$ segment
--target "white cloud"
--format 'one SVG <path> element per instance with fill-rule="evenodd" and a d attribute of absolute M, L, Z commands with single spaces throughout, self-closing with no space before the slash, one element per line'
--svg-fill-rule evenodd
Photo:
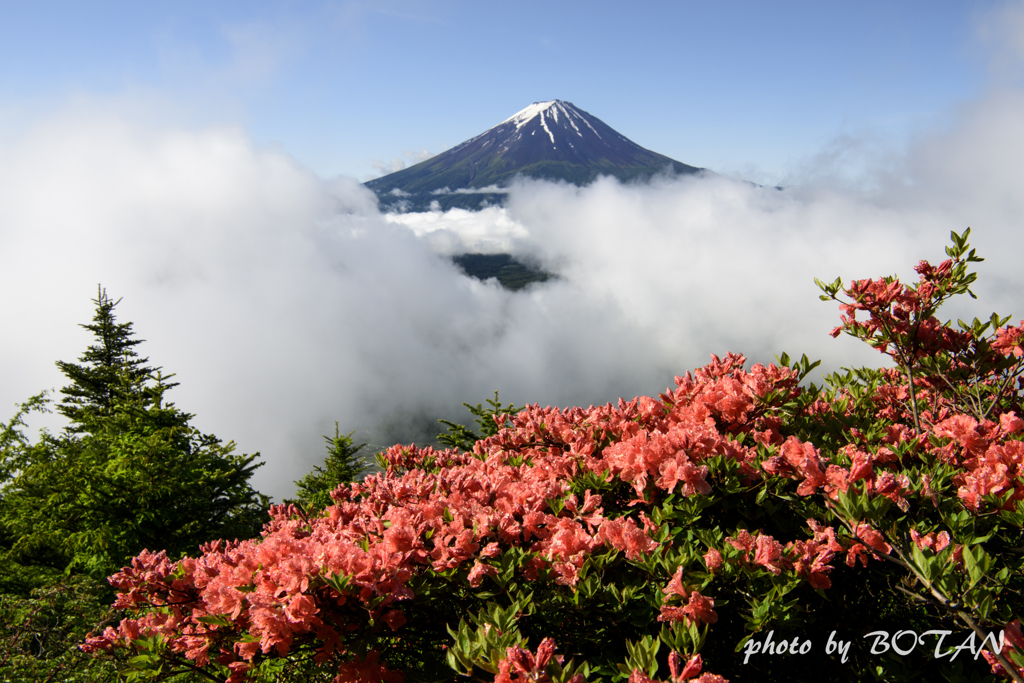
<path fill-rule="evenodd" d="M 991 76 L 997 83 L 1020 82 L 1024 60 L 1024 3 L 1017 0 L 1003 3 L 995 9 L 980 14 L 976 24 L 976 35 L 988 58 Z"/>
<path fill-rule="evenodd" d="M 256 485 L 279 497 L 323 455 L 321 438 L 335 422 L 366 437 L 385 423 L 392 434 L 411 434 L 428 418 L 459 416 L 461 401 L 482 402 L 497 388 L 505 401 L 582 405 L 663 390 L 678 375 L 732 349 L 767 363 L 780 351 L 823 358 L 830 367 L 876 361 L 876 355 L 856 342 L 827 336 L 839 317 L 835 306 L 818 301 L 813 279 L 910 275 L 918 258 L 941 260 L 949 231 L 974 226 L 973 241 L 984 258 L 974 309 L 953 309 L 952 316 L 1023 313 L 1024 272 L 1017 263 L 1022 247 L 1024 121 L 1024 94 L 1006 89 L 952 113 L 947 128 L 923 133 L 905 149 L 864 156 L 855 183 L 827 171 L 823 160 L 809 162 L 781 192 L 711 176 L 623 186 L 606 179 L 584 188 L 525 181 L 510 188 L 508 209 L 380 216 L 374 196 L 352 179 L 324 182 L 280 152 L 255 147 L 239 130 L 150 126 L 111 110 L 71 110 L 19 132 L 0 135 L 0 284 L 7 294 L 0 350 L 0 411 L 40 390 L 65 383 L 52 362 L 77 358 L 91 340 L 77 324 L 89 321 L 97 282 L 123 301 L 117 312 L 147 341 L 141 350 L 182 382 L 169 396 L 205 430 L 236 441 L 244 452 L 262 451 L 268 464 L 256 477 Z M 561 278 L 516 294 L 465 277 L 443 256 L 464 251 L 511 252 L 539 262 Z"/>
<path fill-rule="evenodd" d="M 448 256 L 465 253 L 495 254 L 500 253 L 528 253 L 535 249 L 526 228 L 512 219 L 504 209 L 497 207 L 489 207 L 476 212 L 460 209 L 452 209 L 446 212 L 435 211 L 418 213 L 387 213 L 383 218 L 390 223 L 405 226 L 427 242 L 435 253 Z"/>
<path fill-rule="evenodd" d="M 500 187 L 493 184 L 480 188 L 457 188 L 453 190 L 447 187 L 431 191 L 430 194 L 435 195 L 462 194 L 470 195 L 471 194 L 508 194 L 508 187 Z"/>
<path fill-rule="evenodd" d="M 403 151 L 403 156 L 414 164 L 419 163 L 435 156 L 435 154 L 423 148 L 418 151 L 413 151 L 407 150 Z"/>
<path fill-rule="evenodd" d="M 374 160 L 370 163 L 381 176 L 386 175 L 405 169 L 406 165 L 405 161 L 401 158 L 395 157 L 390 161 Z"/>
<path fill-rule="evenodd" d="M 423 148 L 419 151 L 415 151 L 403 150 L 403 157 L 394 157 L 390 161 L 372 160 L 370 163 L 380 176 L 387 175 L 405 169 L 409 163 L 413 165 L 430 158 L 435 155 Z"/>

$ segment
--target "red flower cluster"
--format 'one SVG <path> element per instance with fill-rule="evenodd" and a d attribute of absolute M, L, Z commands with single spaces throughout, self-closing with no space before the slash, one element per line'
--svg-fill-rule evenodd
<path fill-rule="evenodd" d="M 948 285 L 954 269 L 954 260 L 948 259 L 935 268 L 926 261 L 921 261 L 915 269 L 920 277 L 916 287 L 907 287 L 894 278 L 886 278 L 855 280 L 845 290 L 852 302 L 840 304 L 842 324 L 831 332 L 834 337 L 845 331 L 869 340 L 879 351 L 892 355 L 902 364 L 920 358 L 966 347 L 972 340 L 970 333 L 945 326 L 932 314 L 944 298 L 948 298 Z M 857 312 L 868 312 L 868 320 L 857 320 Z M 901 342 L 908 339 L 913 339 L 909 347 Z M 910 356 L 904 357 L 909 350 Z"/>
<path fill-rule="evenodd" d="M 743 356 L 729 354 L 684 377 L 663 394 L 598 407 L 559 409 L 535 405 L 496 420 L 506 427 L 475 445 L 473 452 L 397 446 L 380 455 L 384 471 L 333 491 L 334 505 L 313 519 L 293 507 L 275 507 L 260 539 L 207 544 L 198 557 L 172 562 L 162 553 L 143 552 L 110 581 L 118 589 L 117 606 L 137 613 L 84 645 L 90 651 L 139 647 L 140 639 L 157 639 L 171 656 L 195 666 L 220 665 L 231 683 L 244 681 L 267 659 L 286 656 L 298 647 L 315 648 L 317 662 L 339 667 L 336 681 L 401 681 L 404 675 L 383 664 L 387 651 L 353 646 L 357 637 L 378 632 L 403 637 L 410 602 L 426 579 L 439 577 L 476 589 L 508 581 L 506 558 L 523 558 L 515 567 L 517 582 L 546 582 L 569 595 L 586 585 L 588 571 L 600 561 L 631 563 L 667 582 L 650 620 L 681 630 L 718 623 L 713 589 L 736 576 L 785 577 L 827 590 L 836 556 L 852 567 L 882 556 L 899 556 L 904 542 L 865 511 L 896 506 L 904 513 L 940 505 L 930 473 L 911 480 L 909 466 L 936 463 L 955 468 L 954 484 L 965 509 L 978 513 L 997 495 L 1007 511 L 1024 498 L 1024 446 L 1018 438 L 1024 423 L 1011 409 L 972 418 L 949 393 L 949 379 L 907 376 L 896 370 L 879 371 L 867 399 L 846 388 L 804 405 L 800 420 L 850 419 L 857 405 L 869 404 L 875 425 L 841 430 L 841 441 L 819 441 L 791 426 L 803 394 L 797 370 L 756 364 L 747 372 Z M 929 313 L 944 298 L 957 265 L 951 260 L 936 267 L 919 263 L 920 284 L 911 289 L 892 279 L 862 280 L 850 285 L 841 328 L 863 336 L 906 367 L 940 353 L 961 354 L 984 347 L 967 331 L 953 331 Z M 731 529 L 703 554 L 704 573 L 675 553 L 673 530 L 657 504 L 713 495 L 726 484 L 732 492 L 794 490 L 802 504 L 819 503 L 820 519 L 808 519 L 809 536 L 786 541 L 756 529 Z M 545 637 L 534 650 L 504 641 L 489 664 L 500 682 L 547 681 L 561 662 L 554 640 Z M 725 681 L 705 671 L 696 645 L 685 665 L 676 651 L 669 658 L 672 683 Z M 1021 358 L 1024 327 L 1000 329 L 990 347 L 1003 359 Z M 937 554 L 953 544 L 952 536 L 931 526 L 909 529 L 913 544 Z M 964 569 L 967 542 L 958 539 L 955 571 Z M 1006 627 L 1010 643 L 1020 648 L 1019 620 Z M 630 683 L 657 683 L 641 670 L 633 670 Z M 962 354 L 949 372 L 968 366 Z M 606 501 L 593 489 L 616 491 Z M 836 512 L 856 503 L 859 514 Z"/>
<path fill-rule="evenodd" d="M 1017 653 L 1024 654 L 1024 633 L 1020 619 L 1015 619 L 1004 627 L 1003 631 L 1006 643 L 1005 653 L 1009 650 L 1016 651 Z M 990 665 L 994 674 L 1006 676 L 1007 672 L 991 651 L 983 650 L 982 655 Z M 1020 671 L 1024 671 L 1023 666 Z"/>
<path fill-rule="evenodd" d="M 669 664 L 671 677 L 669 683 L 729 683 L 723 677 L 709 673 L 700 673 L 703 667 L 703 662 L 700 654 L 696 654 L 683 664 L 680 655 L 673 651 L 669 657 Z M 638 669 L 633 669 L 627 683 L 663 683 L 653 679 L 644 672 Z"/>
<path fill-rule="evenodd" d="M 951 439 L 946 445 L 936 451 L 943 460 L 962 468 L 954 481 L 959 485 L 958 496 L 970 510 L 979 511 L 984 496 L 1010 494 L 1003 509 L 1014 510 L 1017 501 L 1024 499 L 1024 442 L 1007 438 L 1024 430 L 1024 422 L 1014 412 L 1001 414 L 999 422 L 988 420 L 980 423 L 968 415 L 956 415 L 936 425 L 932 432 L 937 436 Z"/>
<path fill-rule="evenodd" d="M 551 678 L 547 672 L 547 665 L 553 658 L 561 663 L 562 656 L 554 656 L 555 644 L 552 638 L 545 638 L 538 646 L 535 654 L 527 649 L 516 646 L 507 648 L 506 657 L 500 662 L 499 671 L 494 680 L 495 683 L 551 683 Z M 581 674 L 576 674 L 568 679 L 565 683 L 584 683 L 585 679 Z"/>
<path fill-rule="evenodd" d="M 790 571 L 805 579 L 815 588 L 829 588 L 832 584 L 827 574 L 834 568 L 829 564 L 837 552 L 848 551 L 848 564 L 852 564 L 849 557 L 856 554 L 859 544 L 854 543 L 847 549 L 837 540 L 835 529 L 825 526 L 814 520 L 807 521 L 814 534 L 812 541 L 791 541 L 784 546 L 772 537 L 760 533 L 755 537 L 743 529 L 737 535 L 726 539 L 727 543 L 744 553 L 737 560 L 742 563 L 760 566 L 776 576 L 785 571 Z"/>
<path fill-rule="evenodd" d="M 382 454 L 388 470 L 334 492 L 335 503 L 322 517 L 307 519 L 294 507 L 276 507 L 261 539 L 208 544 L 199 557 L 170 562 L 163 553 L 144 552 L 110 581 L 119 591 L 117 606 L 145 613 L 86 641 L 86 651 L 130 646 L 140 636 L 161 636 L 169 649 L 204 667 L 212 658 L 240 680 L 258 655 L 286 655 L 299 640 L 316 642 L 320 661 L 346 656 L 342 642 L 352 630 L 385 627 L 400 631 L 406 620 L 400 604 L 414 596 L 408 584 L 415 574 L 467 568 L 467 582 L 475 588 L 498 573 L 492 561 L 513 545 L 528 549 L 532 557 L 523 574 L 530 581 L 549 570 L 554 582 L 574 587 L 587 556 L 604 549 L 620 551 L 630 560 L 639 560 L 659 547 L 651 535 L 657 529 L 644 514 L 605 518 L 601 497 L 586 490 L 581 499 L 569 491 L 569 481 L 586 472 L 628 481 L 641 503 L 656 491 L 692 496 L 709 493 L 706 459 L 720 454 L 738 461 L 749 479 L 759 478 L 755 449 L 740 445 L 728 435 L 753 431 L 762 443 L 779 442 L 778 421 L 762 398 L 771 392 L 780 403 L 798 392 L 794 371 L 757 365 L 743 372 L 744 358 L 732 354 L 676 381 L 677 389 L 656 400 L 645 397 L 596 408 L 560 410 L 533 406 L 512 417 L 510 427 L 477 444 L 473 453 L 396 446 Z M 682 591 L 686 606 L 664 606 L 660 619 L 715 623 L 714 601 L 695 591 Z M 370 656 L 344 665 L 343 676 L 379 666 Z M 561 502 L 557 515 L 550 505 Z"/>
<path fill-rule="evenodd" d="M 687 600 L 687 604 L 680 606 L 663 605 L 658 619 L 659 622 L 677 622 L 685 620 L 698 625 L 705 623 L 715 623 L 719 620 L 717 614 L 713 609 L 715 601 L 704 596 L 695 590 L 691 590 L 682 584 L 683 568 L 679 567 L 667 586 L 662 592 L 666 595 L 666 601 L 671 600 L 675 595 Z"/>

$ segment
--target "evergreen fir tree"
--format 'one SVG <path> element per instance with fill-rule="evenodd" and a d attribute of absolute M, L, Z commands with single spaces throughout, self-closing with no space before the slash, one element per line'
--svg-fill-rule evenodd
<path fill-rule="evenodd" d="M 367 470 L 367 463 L 364 457 L 358 454 L 367 444 L 354 445 L 352 434 L 341 435 L 336 421 L 334 438 L 324 435 L 328 454 L 322 466 L 314 466 L 314 470 L 301 479 L 295 482 L 297 486 L 297 503 L 309 512 L 317 512 L 333 504 L 329 494 L 341 484 L 356 481 Z"/>
<path fill-rule="evenodd" d="M 5 546 L 7 559 L 25 566 L 86 573 L 98 579 L 110 574 L 143 549 L 166 549 L 172 557 L 196 552 L 201 544 L 219 538 L 251 538 L 260 532 L 270 500 L 248 485 L 260 454 L 235 455 L 233 443 L 223 443 L 215 436 L 201 433 L 189 424 L 194 416 L 163 400 L 174 384 L 133 350 L 141 342 L 133 338 L 130 323 L 118 324 L 113 315 L 114 302 L 100 288 L 93 325 L 85 325 L 98 339 L 81 358 L 82 365 L 58 363 L 71 382 L 58 409 L 73 422 L 59 436 L 43 431 L 35 444 L 18 431 L 25 409 L 45 409 L 45 396 L 35 397 L 9 425 L 0 425 L 0 446 L 0 546 Z"/>
<path fill-rule="evenodd" d="M 113 301 L 108 297 L 105 289 L 99 286 L 97 298 L 93 299 L 96 309 L 92 324 L 79 325 L 94 333 L 96 340 L 79 359 L 81 365 L 57 360 L 56 365 L 72 383 L 60 390 L 64 397 L 57 410 L 72 421 L 72 431 L 81 432 L 88 415 L 109 416 L 117 399 L 123 397 L 118 394 L 120 387 L 119 374 L 125 373 L 130 383 L 140 380 L 159 370 L 147 366 L 148 358 L 140 358 L 133 348 L 144 341 L 133 338 L 132 323 L 116 323 L 114 309 L 121 300 Z"/>
<path fill-rule="evenodd" d="M 437 420 L 446 426 L 446 432 L 437 436 L 437 440 L 443 445 L 457 450 L 472 451 L 476 442 L 496 434 L 501 428 L 511 423 L 508 419 L 499 425 L 495 420 L 503 414 L 509 416 L 513 415 L 522 410 L 522 406 L 517 407 L 513 404 L 503 405 L 499 399 L 497 390 L 493 399 L 487 399 L 487 408 L 480 404 L 472 405 L 467 403 L 463 403 L 473 416 L 478 427 L 479 433 L 473 431 L 464 425 L 445 419 Z"/>

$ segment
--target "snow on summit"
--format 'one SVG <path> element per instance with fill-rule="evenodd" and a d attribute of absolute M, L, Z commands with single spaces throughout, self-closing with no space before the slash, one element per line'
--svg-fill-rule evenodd
<path fill-rule="evenodd" d="M 494 127 L 495 128 L 511 123 L 515 124 L 517 131 L 535 118 L 539 118 L 539 122 L 554 145 L 555 141 L 554 135 L 548 127 L 545 118 L 550 117 L 557 125 L 560 113 L 580 138 L 584 137 L 574 119 L 580 121 L 587 125 L 594 133 L 601 137 L 575 106 L 571 103 L 558 100 L 542 102 L 536 102 L 523 109 Z"/>
<path fill-rule="evenodd" d="M 543 102 L 536 102 L 526 107 L 507 119 L 498 124 L 499 126 L 508 123 L 515 123 L 517 129 L 521 128 L 526 123 L 560 101 L 557 100 Z"/>

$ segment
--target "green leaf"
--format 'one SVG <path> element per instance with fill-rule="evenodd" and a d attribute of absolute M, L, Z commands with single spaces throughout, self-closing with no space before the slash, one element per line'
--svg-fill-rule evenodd
<path fill-rule="evenodd" d="M 196 617 L 196 620 L 202 623 L 226 627 L 232 624 L 231 620 L 226 615 L 208 615 Z"/>

